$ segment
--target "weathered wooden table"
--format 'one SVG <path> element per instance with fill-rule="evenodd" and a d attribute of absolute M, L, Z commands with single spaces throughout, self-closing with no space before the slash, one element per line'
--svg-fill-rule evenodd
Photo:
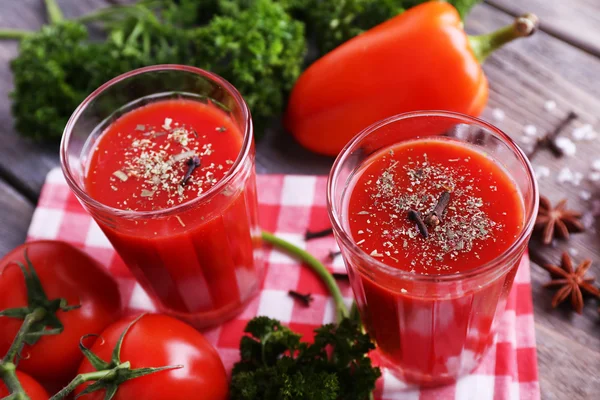
<path fill-rule="evenodd" d="M 485 62 L 485 70 L 490 82 L 490 102 L 484 116 L 514 137 L 526 147 L 525 125 L 534 125 L 540 135 L 552 129 L 570 111 L 577 113 L 578 119 L 567 127 L 564 136 L 571 137 L 574 128 L 589 124 L 600 132 L 600 0 L 520 0 L 487 0 L 487 4 L 476 6 L 468 19 L 467 30 L 473 33 L 483 33 L 509 23 L 515 15 L 528 11 L 536 13 L 542 20 L 541 31 L 531 38 L 514 43 L 497 52 Z M 548 279 L 547 273 L 534 264 L 532 268 L 533 291 L 541 389 L 543 399 L 597 399 L 600 395 L 600 326 L 599 301 L 588 299 L 583 315 L 574 314 L 567 305 L 554 310 L 549 306 L 553 292 L 541 287 Z M 20 137 L 12 126 L 9 95 L 12 83 L 8 62 L 17 54 L 17 43 L 0 42 L 0 256 L 23 241 L 42 185 L 47 171 L 58 164 L 58 148 L 38 145 Z M 600 160 L 600 135 L 596 140 L 576 141 L 577 153 L 571 157 L 555 158 L 547 151 L 538 152 L 533 162 L 540 172 L 540 192 L 555 201 L 567 197 L 571 208 L 587 211 L 588 232 L 573 236 L 569 242 L 559 242 L 543 251 L 547 258 L 556 261 L 563 250 L 570 251 L 576 260 L 591 258 L 594 262 L 590 272 L 600 277 L 600 238 L 597 231 L 600 212 L 600 183 L 588 179 L 594 160 Z M 302 149 L 285 132 L 271 132 L 258 146 L 257 169 L 262 173 L 326 174 L 333 160 L 314 155 Z M 1 0 L 0 5 L 0 28 L 36 29 L 46 20 L 42 0 Z M 67 17 L 79 15 L 106 4 L 103 0 L 58 0 Z M 548 112 L 549 102 L 556 102 L 556 109 Z M 505 117 L 500 121 L 498 110 L 503 110 Z M 583 179 L 577 183 L 579 173 Z"/>

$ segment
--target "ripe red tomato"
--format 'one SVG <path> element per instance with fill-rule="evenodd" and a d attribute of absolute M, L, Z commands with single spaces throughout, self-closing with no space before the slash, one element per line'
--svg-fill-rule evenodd
<path fill-rule="evenodd" d="M 17 377 L 26 393 L 29 396 L 30 400 L 48 400 L 50 396 L 42 386 L 30 376 L 20 371 L 17 371 Z M 8 389 L 5 385 L 1 379 L 0 382 L 0 398 L 4 398 L 10 394 Z"/>
<path fill-rule="evenodd" d="M 45 293 L 49 299 L 65 298 L 69 305 L 81 304 L 81 308 L 67 312 L 59 311 L 55 313 L 64 326 L 64 331 L 58 335 L 43 336 L 34 346 L 25 345 L 22 354 L 24 358 L 19 363 L 19 368 L 42 382 L 67 382 L 74 376 L 83 356 L 78 347 L 79 341 L 82 336 L 89 333 L 99 333 L 108 325 L 120 317 L 121 309 L 120 295 L 117 284 L 97 262 L 83 252 L 64 242 L 52 241 L 38 241 L 27 243 L 16 248 L 0 260 L 0 310 L 22 307 L 28 304 L 26 288 L 23 273 L 14 262 L 18 261 L 25 264 L 24 253 L 27 249 L 28 256 L 38 275 Z M 0 316 L 0 355 L 5 354 L 22 324 L 22 320 Z"/>
<path fill-rule="evenodd" d="M 228 396 L 228 385 L 226 372 L 217 352 L 203 336 L 203 335 L 190 326 L 174 318 L 159 314 L 152 314 L 144 316 L 131 327 L 125 336 L 122 344 L 120 362 L 130 361 L 132 369 L 147 367 L 158 367 L 172 365 L 183 365 L 183 368 L 158 372 L 124 382 L 119 387 L 113 400 L 129 400 L 133 399 L 156 400 L 184 400 L 195 399 L 226 400 Z M 111 354 L 120 336 L 134 318 L 125 318 L 109 326 L 101 335 L 102 340 L 98 339 L 90 350 L 108 363 L 111 359 Z M 104 400 L 104 389 L 79 397 L 80 400 Z M 78 373 L 87 373 L 95 370 L 86 358 L 82 363 Z M 80 394 L 89 383 L 78 387 L 75 393 Z"/>

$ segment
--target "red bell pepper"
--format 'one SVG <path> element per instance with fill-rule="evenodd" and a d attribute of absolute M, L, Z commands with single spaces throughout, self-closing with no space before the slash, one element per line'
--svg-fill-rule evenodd
<path fill-rule="evenodd" d="M 352 137 L 374 122 L 399 113 L 420 110 L 449 110 L 477 116 L 483 111 L 488 99 L 488 83 L 480 64 L 493 50 L 514 39 L 532 34 L 537 26 L 537 17 L 530 14 L 517 18 L 514 23 L 490 34 L 470 37 L 464 32 L 462 22 L 456 9 L 448 3 L 433 1 L 417 6 L 348 41 L 315 62 L 302 74 L 292 91 L 285 117 L 285 126 L 303 146 L 317 153 L 335 156 Z"/>

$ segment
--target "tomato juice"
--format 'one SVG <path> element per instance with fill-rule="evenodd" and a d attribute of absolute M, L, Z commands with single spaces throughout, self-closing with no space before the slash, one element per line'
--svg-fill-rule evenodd
<path fill-rule="evenodd" d="M 365 326 L 377 345 L 383 364 L 408 384 L 430 386 L 451 382 L 473 370 L 493 343 L 496 326 L 504 309 L 525 246 L 514 246 L 529 228 L 524 197 L 509 171 L 490 154 L 474 145 L 444 135 L 407 138 L 406 132 L 399 130 L 405 139 L 393 143 L 391 134 L 395 120 L 387 125 L 382 124 L 383 137 L 389 142 L 365 155 L 365 143 L 377 143 L 377 130 L 359 135 L 338 159 L 330 178 L 329 196 L 334 230 L 345 260 L 354 294 Z M 344 165 L 355 163 L 352 172 Z M 431 126 L 444 126 L 437 119 Z M 335 189 L 338 181 L 343 188 Z"/>
<path fill-rule="evenodd" d="M 262 273 L 258 252 L 260 248 L 253 154 L 221 189 L 217 186 L 232 174 L 243 147 L 244 133 L 228 114 L 212 102 L 180 98 L 152 101 L 125 113 L 105 128 L 90 150 L 85 178 L 85 190 L 92 199 L 116 211 L 109 213 L 91 212 L 114 247 L 140 283 L 161 310 L 187 320 L 200 327 L 221 322 L 239 311 L 259 287 Z M 121 213 L 127 214 L 130 218 L 118 218 Z"/>

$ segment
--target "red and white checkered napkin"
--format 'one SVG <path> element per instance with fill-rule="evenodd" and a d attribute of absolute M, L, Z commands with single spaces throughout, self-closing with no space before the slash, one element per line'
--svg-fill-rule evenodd
<path fill-rule="evenodd" d="M 476 371 L 453 385 L 427 390 L 409 390 L 385 371 L 377 386 L 376 398 L 383 400 L 396 399 L 462 399 L 487 400 L 516 399 L 539 399 L 539 393 L 533 315 L 528 258 L 523 258 L 507 306 L 507 310 L 500 323 L 495 345 Z M 266 276 L 261 292 L 240 316 L 218 327 L 205 332 L 205 336 L 216 346 L 228 370 L 238 359 L 238 345 L 247 321 L 257 315 L 266 315 L 286 323 L 295 331 L 309 336 L 318 325 L 334 321 L 333 301 L 327 294 L 326 288 L 310 270 L 288 256 L 275 250 L 267 250 Z M 119 282 L 124 301 L 129 311 L 152 310 L 150 300 L 128 271 L 99 228 L 82 208 L 67 186 L 59 168 L 49 173 L 29 230 L 29 239 L 58 239 L 69 242 L 85 250 L 107 268 Z M 332 237 L 303 241 L 303 233 L 307 230 L 321 230 L 330 226 L 326 210 L 326 177 L 309 176 L 259 175 L 257 179 L 261 227 L 309 251 L 338 272 L 346 272 L 339 256 L 332 265 L 328 259 L 329 250 L 338 249 Z M 309 309 L 295 302 L 286 294 L 290 289 L 313 294 L 314 300 Z M 348 284 L 340 281 L 340 287 L 349 305 L 353 298 Z"/>

